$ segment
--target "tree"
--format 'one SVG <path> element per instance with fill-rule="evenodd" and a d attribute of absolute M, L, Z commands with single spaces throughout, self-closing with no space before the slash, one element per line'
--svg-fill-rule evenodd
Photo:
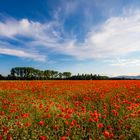
<path fill-rule="evenodd" d="M 4 80 L 6 78 L 0 74 L 0 80 Z"/>
<path fill-rule="evenodd" d="M 56 79 L 58 76 L 58 71 L 53 71 L 53 79 Z"/>
<path fill-rule="evenodd" d="M 35 75 L 36 70 L 34 68 L 30 67 L 14 67 L 16 68 L 12 68 L 11 71 L 11 77 L 14 79 L 28 79 L 26 80 L 30 79 L 34 79 L 33 78 Z"/>
<path fill-rule="evenodd" d="M 44 74 L 45 79 L 50 79 L 51 77 L 51 71 L 50 70 L 46 70 L 45 69 Z"/>
<path fill-rule="evenodd" d="M 61 79 L 63 79 L 63 73 L 59 72 L 58 74 L 58 78 Z"/>
<path fill-rule="evenodd" d="M 31 67 L 14 67 L 16 68 L 12 68 L 10 72 L 12 73 L 6 77 L 8 78 L 6 79 L 10 79 L 13 80 L 11 79 L 27 80 L 39 80 L 56 79 L 63 79 L 80 80 L 95 80 L 110 79 L 106 76 L 95 75 L 89 74 L 80 74 L 74 75 L 72 76 L 71 72 L 63 72 L 63 73 L 53 70 L 46 70 L 42 71 L 44 70 L 35 69 Z"/>
<path fill-rule="evenodd" d="M 67 79 L 71 77 L 71 73 L 69 72 L 63 72 L 63 76 L 66 80 Z"/>
<path fill-rule="evenodd" d="M 58 75 L 58 71 L 50 70 L 50 78 L 52 79 L 56 79 Z"/>

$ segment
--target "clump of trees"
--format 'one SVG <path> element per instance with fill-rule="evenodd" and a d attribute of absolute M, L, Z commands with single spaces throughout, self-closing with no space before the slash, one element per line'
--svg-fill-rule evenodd
<path fill-rule="evenodd" d="M 14 67 L 16 68 L 12 68 L 11 71 L 10 76 L 9 74 L 7 78 L 9 79 L 13 79 L 28 80 L 42 80 L 57 79 L 67 79 L 71 77 L 71 73 L 69 72 L 64 72 L 62 73 L 57 71 L 51 70 L 46 70 L 42 71 L 44 70 L 35 69 L 31 67 Z"/>
<path fill-rule="evenodd" d="M 77 75 L 75 75 L 71 76 L 71 79 L 76 80 L 106 80 L 110 78 L 106 76 L 102 76 L 94 74 L 95 75 L 91 74 L 80 74 L 82 75 L 79 74 Z"/>
<path fill-rule="evenodd" d="M 102 80 L 109 79 L 109 77 L 105 76 L 96 75 L 95 73 L 95 75 L 91 74 L 84 74 L 72 75 L 71 72 L 60 72 L 53 70 L 41 70 L 30 67 L 14 67 L 16 68 L 12 68 L 9 75 L 5 77 L 1 75 L 0 76 L 0 80 L 5 80 L 3 79 L 8 80 L 52 80 L 50 79 L 56 80 L 60 80 L 62 79 L 67 80 L 65 79 L 74 80 Z"/>

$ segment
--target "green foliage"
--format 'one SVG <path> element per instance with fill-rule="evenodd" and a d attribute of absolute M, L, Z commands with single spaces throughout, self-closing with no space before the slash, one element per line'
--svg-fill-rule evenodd
<path fill-rule="evenodd" d="M 55 79 L 59 80 L 63 79 L 64 80 L 68 79 L 69 80 L 103 80 L 110 79 L 106 76 L 104 76 L 89 74 L 84 74 L 72 75 L 71 72 L 60 72 L 53 70 L 41 70 L 30 67 L 14 67 L 16 68 L 12 68 L 10 72 L 10 73 L 11 74 L 6 77 L 2 77 L 4 76 L 0 75 L 0 80 L 5 80 L 3 79 L 10 80 L 51 80 L 49 79 L 57 80 Z"/>

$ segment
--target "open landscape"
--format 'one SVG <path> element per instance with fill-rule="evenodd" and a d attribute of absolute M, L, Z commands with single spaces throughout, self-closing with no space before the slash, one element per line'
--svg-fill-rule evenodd
<path fill-rule="evenodd" d="M 49 140 L 84 140 L 99 140 L 116 139 L 125 140 L 140 139 L 140 81 L 130 80 L 100 80 L 102 81 L 96 80 L 75 81 L 69 80 L 51 80 L 49 81 L 1 81 L 0 84 L 0 139 L 9 140 L 17 139 L 28 140 L 32 139 Z"/>
<path fill-rule="evenodd" d="M 140 0 L 0 0 L 0 140 L 140 140 Z"/>

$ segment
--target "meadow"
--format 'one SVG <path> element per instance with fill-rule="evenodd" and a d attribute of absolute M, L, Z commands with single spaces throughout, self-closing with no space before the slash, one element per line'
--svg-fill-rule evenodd
<path fill-rule="evenodd" d="M 1 81 L 0 84 L 0 140 L 45 140 L 110 140 L 108 139 L 117 140 L 140 140 L 140 81 L 136 80 L 99 80 L 101 81 L 95 80 L 76 81 L 68 80 L 49 80 L 47 81 Z"/>

